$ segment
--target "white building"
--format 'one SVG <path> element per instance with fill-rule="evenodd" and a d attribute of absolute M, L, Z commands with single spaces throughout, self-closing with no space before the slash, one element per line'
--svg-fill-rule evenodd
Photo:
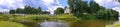
<path fill-rule="evenodd" d="M 65 7 L 64 13 L 66 13 L 70 14 L 70 10 L 68 6 L 66 9 Z"/>

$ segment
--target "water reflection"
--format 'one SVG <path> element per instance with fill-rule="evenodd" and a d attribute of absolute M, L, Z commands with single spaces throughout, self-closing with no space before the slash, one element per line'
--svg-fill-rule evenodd
<path fill-rule="evenodd" d="M 112 21 L 102 20 L 81 20 L 83 21 L 72 22 L 70 23 L 70 27 L 105 27 L 106 24 L 112 23 Z"/>
<path fill-rule="evenodd" d="M 47 22 L 43 22 L 39 25 L 42 27 L 67 27 L 67 23 L 57 22 L 49 21 L 45 21 Z"/>
<path fill-rule="evenodd" d="M 28 26 L 26 27 L 105 27 L 107 23 L 108 24 L 109 24 L 113 22 L 114 21 L 101 20 L 80 20 L 82 21 L 70 22 L 61 22 L 51 21 L 47 21 L 39 22 L 39 25 L 37 21 L 37 23 L 27 22 L 22 23 Z"/>

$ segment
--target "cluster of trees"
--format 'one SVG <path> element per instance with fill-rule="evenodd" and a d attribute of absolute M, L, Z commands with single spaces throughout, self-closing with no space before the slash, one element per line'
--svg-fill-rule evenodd
<path fill-rule="evenodd" d="M 64 9 L 59 7 L 55 10 L 54 9 L 54 14 L 63 14 L 64 13 Z"/>
<path fill-rule="evenodd" d="M 86 1 L 78 0 L 68 0 L 68 3 L 70 7 L 71 11 L 71 13 L 79 18 L 86 19 L 92 19 L 90 18 L 98 19 L 102 19 L 109 20 L 113 19 L 111 20 L 115 19 L 115 20 L 119 18 L 117 18 L 118 16 L 118 12 L 114 10 L 110 9 L 107 9 L 103 7 L 98 5 L 96 2 L 92 1 L 90 1 L 89 5 Z"/>
<path fill-rule="evenodd" d="M 117 11 L 110 9 L 106 9 L 105 7 L 99 6 L 100 5 L 93 1 L 90 1 L 89 5 L 86 1 L 78 0 L 68 0 L 68 3 L 70 7 L 69 7 L 72 14 L 78 18 L 87 19 L 100 19 L 111 20 L 112 18 L 112 20 L 116 19 L 114 20 L 118 19 L 118 15 L 119 16 Z M 24 14 L 41 14 L 41 13 L 45 14 L 46 13 L 50 13 L 46 11 L 42 12 L 41 8 L 40 7 L 36 8 L 31 7 L 29 6 L 25 6 L 25 8 L 24 9 L 18 8 L 15 10 L 10 10 L 10 13 L 13 14 L 17 13 Z M 60 14 L 64 13 L 64 9 L 59 7 L 60 8 L 58 8 L 53 12 L 56 14 Z"/>
<path fill-rule="evenodd" d="M 45 14 L 50 12 L 45 11 L 43 12 L 40 7 L 36 8 L 31 7 L 29 6 L 25 6 L 24 9 L 18 8 L 15 10 L 10 10 L 10 14 Z"/>

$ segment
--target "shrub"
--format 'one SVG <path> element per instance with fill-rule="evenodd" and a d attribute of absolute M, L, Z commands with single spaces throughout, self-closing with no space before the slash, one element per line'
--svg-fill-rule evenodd
<path fill-rule="evenodd" d="M 53 17 L 56 18 L 78 18 L 72 15 L 64 14 L 60 14 Z"/>
<path fill-rule="evenodd" d="M 95 15 L 91 14 L 87 14 L 85 15 L 81 15 L 80 18 L 85 19 L 97 19 Z"/>
<path fill-rule="evenodd" d="M 54 17 L 54 18 L 61 21 L 65 21 L 70 22 L 68 21 L 72 22 L 70 21 L 76 21 L 80 19 L 77 19 L 77 17 L 73 15 L 64 14 L 60 14 L 55 16 Z"/>

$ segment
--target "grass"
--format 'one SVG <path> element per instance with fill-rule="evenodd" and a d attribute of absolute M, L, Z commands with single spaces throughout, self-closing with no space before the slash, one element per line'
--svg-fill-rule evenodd
<path fill-rule="evenodd" d="M 6 21 L 0 21 L 0 27 L 27 27 L 22 24 L 14 22 Z"/>
<path fill-rule="evenodd" d="M 75 16 L 71 14 L 60 14 L 53 17 L 59 20 L 59 21 L 70 22 L 78 21 L 79 19 Z"/>
<path fill-rule="evenodd" d="M 107 25 L 106 27 L 120 27 L 120 22 L 117 22 L 111 25 Z"/>
<path fill-rule="evenodd" d="M 72 15 L 65 14 L 62 14 L 54 16 L 56 18 L 78 18 Z"/>
<path fill-rule="evenodd" d="M 79 27 L 80 26 L 79 24 L 82 20 L 77 18 L 76 16 L 70 14 L 68 15 L 68 14 L 59 14 L 60 15 L 50 16 L 50 15 L 27 15 L 28 16 L 14 15 L 12 14 L 12 15 L 9 15 L 9 14 L 8 15 L 0 15 L 0 20 L 2 19 L 2 20 L 5 20 L 5 21 L 0 21 L 0 27 L 26 27 L 24 26 L 25 24 L 23 25 L 24 24 L 16 23 L 16 22 L 20 22 L 24 20 L 28 23 L 28 26 L 29 24 L 33 26 L 33 24 L 30 23 L 36 23 L 36 22 L 41 22 L 44 21 L 46 18 L 48 21 L 52 21 L 52 18 L 54 18 L 57 19 L 58 21 L 61 21 L 61 22 L 78 22 L 78 23 L 75 23 L 75 25 L 78 24 L 77 26 Z M 90 19 L 93 18 L 94 19 L 95 17 L 93 15 L 80 16 L 85 18 L 90 18 Z M 110 27 L 111 26 L 112 27 L 113 25 L 107 25 L 107 27 Z M 98 24 L 99 22 L 93 23 L 93 24 Z M 88 23 L 85 21 L 84 24 Z M 100 22 L 102 26 L 102 22 Z M 11 22 L 11 21 L 14 21 L 14 22 Z M 56 20 L 53 20 L 56 21 Z M 92 22 L 90 23 L 91 24 Z M 6 21 L 6 20 L 8 20 Z M 79 22 L 78 21 L 79 21 Z M 24 23 L 24 22 L 23 22 Z M 103 22 L 104 23 L 104 22 Z M 2 24 L 3 24 L 3 25 Z M 27 25 L 27 24 L 26 24 Z M 74 25 L 74 24 L 73 24 Z M 82 24 L 81 24 L 82 25 Z M 94 25 L 93 25 L 94 26 Z M 116 26 L 115 27 L 116 27 Z"/>

